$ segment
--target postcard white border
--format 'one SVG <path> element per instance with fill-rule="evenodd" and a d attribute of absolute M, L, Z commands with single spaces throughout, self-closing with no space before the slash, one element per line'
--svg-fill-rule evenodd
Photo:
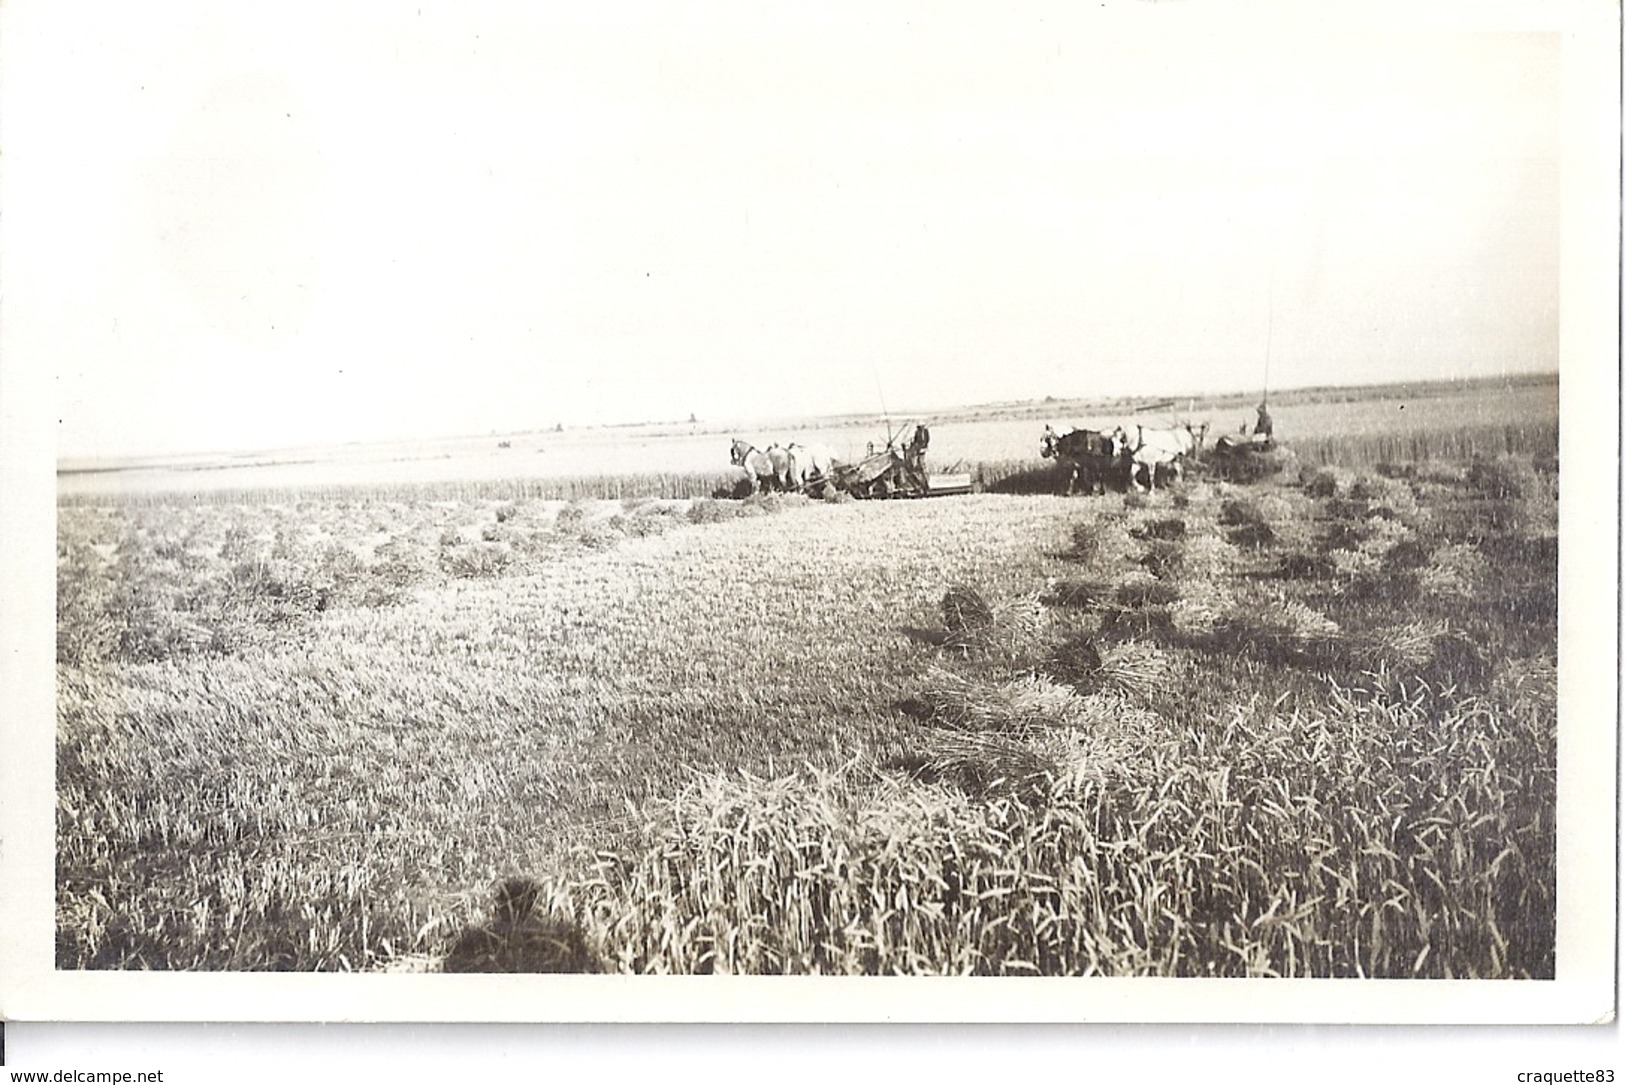
<path fill-rule="evenodd" d="M 54 753 L 54 422 L 51 344 L 15 341 L 0 323 L 0 561 L 0 687 L 4 697 L 0 734 L 0 1015 L 13 1020 L 111 1021 L 1138 1022 L 1584 1023 L 1605 1020 L 1615 1010 L 1617 977 L 1619 362 L 1619 9 L 1607 3 L 1323 4 L 1312 11 L 1274 3 L 1191 3 L 1166 4 L 1169 19 L 1253 18 L 1261 28 L 1418 23 L 1440 29 L 1556 30 L 1563 34 L 1564 113 L 1561 333 L 1562 500 L 1560 535 L 1559 922 L 1557 980 L 1509 981 L 696 978 L 80 973 L 54 971 L 52 758 Z M 10 251 L 0 218 L 0 283 L 27 275 L 26 255 Z M 6 113 L 41 106 L 0 97 L 0 139 Z M 29 46 L 6 34 L 4 49 Z"/>

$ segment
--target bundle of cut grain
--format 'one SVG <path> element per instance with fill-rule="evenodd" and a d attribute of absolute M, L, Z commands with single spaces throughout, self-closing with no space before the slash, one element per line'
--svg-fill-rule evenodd
<path fill-rule="evenodd" d="M 1154 646 L 1133 641 L 1126 641 L 1110 647 L 1100 654 L 1101 661 L 1095 675 L 1095 688 L 1104 692 L 1118 692 L 1136 697 L 1145 697 L 1155 691 L 1167 678 L 1170 664 L 1167 656 Z"/>
<path fill-rule="evenodd" d="M 1364 536 L 1354 548 L 1381 562 L 1396 547 L 1413 536 L 1412 530 L 1402 521 L 1377 517 L 1367 521 Z"/>
<path fill-rule="evenodd" d="M 1060 768 L 1054 761 L 1037 753 L 1028 746 L 994 736 L 939 729 L 932 733 L 916 763 L 915 775 L 929 782 L 952 782 L 974 798 L 1009 797 L 1029 804 L 1044 801 L 1060 773 Z"/>
<path fill-rule="evenodd" d="M 940 667 L 932 667 L 915 698 L 927 718 L 938 726 L 967 731 L 994 731 L 1017 733 L 1073 725 L 1080 709 L 1078 699 L 1073 691 L 1044 677 L 1024 676 L 997 683 L 977 681 Z"/>
<path fill-rule="evenodd" d="M 1269 599 L 1252 604 L 1232 607 L 1217 624 L 1215 633 L 1218 637 L 1249 645 L 1268 654 L 1294 658 L 1321 655 L 1341 639 L 1341 632 L 1336 622 L 1296 600 Z"/>
<path fill-rule="evenodd" d="M 994 608 L 994 627 L 1002 631 L 1005 642 L 1015 647 L 1025 646 L 1039 639 L 1048 626 L 1049 612 L 1042 600 L 1041 593 L 1029 592 L 1000 601 Z"/>
<path fill-rule="evenodd" d="M 1341 491 L 1346 490 L 1347 482 L 1345 473 L 1330 467 L 1322 467 L 1305 471 L 1302 484 L 1305 493 L 1312 497 L 1323 499 L 1335 497 Z"/>
<path fill-rule="evenodd" d="M 1084 610 L 1096 610 L 1111 599 L 1112 588 L 1109 583 L 1098 580 L 1079 580 L 1057 579 L 1050 584 L 1045 600 L 1049 605 Z"/>
<path fill-rule="evenodd" d="M 1482 554 L 1469 544 L 1452 544 L 1437 549 L 1427 564 L 1416 572 L 1416 580 L 1422 591 L 1430 596 L 1453 599 L 1470 599 L 1485 576 L 1487 564 Z"/>
<path fill-rule="evenodd" d="M 1296 551 L 1286 555 L 1282 560 L 1278 574 L 1285 579 L 1308 580 L 1322 580 L 1332 578 L 1337 573 L 1337 564 L 1331 553 L 1309 552 Z"/>
<path fill-rule="evenodd" d="M 1478 457 L 1467 468 L 1464 480 L 1467 486 L 1486 497 L 1501 499 L 1520 499 L 1535 491 L 1538 485 L 1531 462 L 1515 457 L 1506 456 L 1497 458 Z"/>
<path fill-rule="evenodd" d="M 953 585 L 945 594 L 941 602 L 944 624 L 951 639 L 968 637 L 990 627 L 994 618 L 992 608 L 978 590 L 968 585 Z"/>
<path fill-rule="evenodd" d="M 1176 542 L 1187 538 L 1187 525 L 1185 520 L 1178 518 L 1159 518 L 1148 520 L 1139 526 L 1130 529 L 1130 535 L 1138 539 Z"/>
<path fill-rule="evenodd" d="M 1112 776 L 1144 768 L 1144 754 L 1148 747 L 1170 740 L 1166 723 L 1148 709 L 1121 695 L 1103 692 L 1086 699 L 1076 727 L 1035 734 L 1029 741 L 1035 752 L 1056 762 L 1062 769 L 1056 788 L 1076 790 L 1098 785 Z"/>
<path fill-rule="evenodd" d="M 708 524 L 736 518 L 740 513 L 739 505 L 735 501 L 713 498 L 695 498 L 688 507 L 687 517 L 690 522 L 696 524 Z"/>
<path fill-rule="evenodd" d="M 940 604 L 947 632 L 944 645 L 964 651 L 1000 651 L 1019 654 L 1034 647 L 1047 629 L 1050 615 L 1039 593 L 1028 593 L 991 604 L 973 587 L 959 585 L 949 589 Z"/>
<path fill-rule="evenodd" d="M 1205 637 L 1211 635 L 1231 601 L 1226 592 L 1204 585 L 1202 590 L 1177 601 L 1168 608 L 1170 624 L 1174 631 L 1186 637 Z"/>
<path fill-rule="evenodd" d="M 1180 564 L 1180 576 L 1187 595 L 1192 585 L 1200 583 L 1211 583 L 1223 578 L 1230 570 L 1234 557 L 1234 550 L 1218 536 L 1205 532 L 1185 541 Z"/>
<path fill-rule="evenodd" d="M 1054 649 L 1048 661 L 1048 672 L 1056 679 L 1084 692 L 1094 689 L 1102 662 L 1101 653 L 1093 637 L 1085 634 L 1069 637 Z"/>
<path fill-rule="evenodd" d="M 1181 590 L 1176 584 L 1147 575 L 1139 575 L 1127 579 L 1119 585 L 1116 595 L 1117 605 L 1128 610 L 1138 610 L 1169 605 L 1180 598 Z"/>
<path fill-rule="evenodd" d="M 1437 641 L 1448 631 L 1444 623 L 1433 621 L 1413 621 L 1382 629 L 1350 640 L 1360 657 L 1374 664 L 1399 665 L 1408 668 L 1423 667 L 1433 658 Z"/>
<path fill-rule="evenodd" d="M 1139 560 L 1139 564 L 1154 577 L 1163 580 L 1178 577 L 1183 573 L 1185 552 L 1183 544 L 1176 542 L 1153 540 L 1146 544 L 1146 548 Z"/>

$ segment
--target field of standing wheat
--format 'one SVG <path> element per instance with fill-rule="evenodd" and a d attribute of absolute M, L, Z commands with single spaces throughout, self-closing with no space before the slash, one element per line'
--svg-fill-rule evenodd
<path fill-rule="evenodd" d="M 1080 499 L 992 494 L 915 503 L 811 502 L 801 498 L 588 501 L 376 493 L 229 502 L 77 500 L 61 507 L 58 540 L 57 964 L 61 968 L 1462 977 L 1551 977 L 1555 968 L 1556 472 L 1549 454 L 1332 467 L 1246 485 L 1206 478 L 1158 495 Z"/>

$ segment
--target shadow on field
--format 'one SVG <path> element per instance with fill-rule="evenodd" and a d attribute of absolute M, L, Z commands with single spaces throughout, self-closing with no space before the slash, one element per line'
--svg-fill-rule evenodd
<path fill-rule="evenodd" d="M 1041 466 L 1016 470 L 996 478 L 983 480 L 983 491 L 989 493 L 1011 495 L 1058 495 L 1064 491 L 1064 486 L 1057 471 L 1053 466 Z"/>
<path fill-rule="evenodd" d="M 916 693 L 891 702 L 891 709 L 917 723 L 928 725 L 939 722 L 939 706 L 925 693 Z"/>
<path fill-rule="evenodd" d="M 946 630 L 911 626 L 904 626 L 901 630 L 904 635 L 914 642 L 935 647 L 945 647 L 949 640 L 949 635 Z"/>
<path fill-rule="evenodd" d="M 739 479 L 729 483 L 724 483 L 717 486 L 711 493 L 711 498 L 719 500 L 742 500 L 754 494 L 755 488 L 749 479 Z"/>
<path fill-rule="evenodd" d="M 584 935 L 576 920 L 537 912 L 538 885 L 527 878 L 513 878 L 498 886 L 490 919 L 483 925 L 466 928 L 458 937 L 442 964 L 447 973 L 594 973 L 602 971 L 602 964 L 586 944 Z"/>

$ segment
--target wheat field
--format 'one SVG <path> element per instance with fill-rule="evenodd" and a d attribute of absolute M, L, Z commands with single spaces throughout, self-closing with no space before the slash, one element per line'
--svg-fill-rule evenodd
<path fill-rule="evenodd" d="M 1543 977 L 1555 970 L 1556 473 L 1548 454 L 1318 467 L 1251 485 L 1197 479 L 1172 492 L 1087 499 L 996 493 L 921 502 L 812 502 L 800 497 L 580 500 L 380 489 L 198 502 L 183 497 L 63 502 L 58 533 L 57 965 L 69 969 L 561 971 L 1242 976 Z"/>

